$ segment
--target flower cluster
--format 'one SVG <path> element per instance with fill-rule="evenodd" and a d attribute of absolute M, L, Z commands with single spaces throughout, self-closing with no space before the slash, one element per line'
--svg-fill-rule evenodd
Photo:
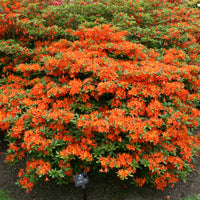
<path fill-rule="evenodd" d="M 192 131 L 199 126 L 200 113 L 199 109 L 200 67 L 199 57 L 200 47 L 199 41 L 200 29 L 197 24 L 200 20 L 199 11 L 193 8 L 184 7 L 177 2 L 156 0 L 152 1 L 127 3 L 127 1 L 61 2 L 62 5 L 48 6 L 48 3 L 32 0 L 30 4 L 25 1 L 9 1 L 1 2 L 0 16 L 6 16 L 0 20 L 5 26 L 0 25 L 0 45 L 2 73 L 2 78 L 0 84 L 0 129 L 4 131 L 9 143 L 6 161 L 11 163 L 21 159 L 26 160 L 26 168 L 19 172 L 19 184 L 30 191 L 35 183 L 42 177 L 46 180 L 50 178 L 56 179 L 58 183 L 66 183 L 72 180 L 72 176 L 83 171 L 104 173 L 115 172 L 122 180 L 129 178 L 140 187 L 146 183 L 153 183 L 157 189 L 162 189 L 169 184 L 177 182 L 179 178 L 184 178 L 192 168 L 192 157 L 198 153 L 200 144 L 199 134 L 193 135 Z M 65 8 L 69 8 L 69 15 L 62 19 L 58 13 L 52 14 L 53 10 L 60 9 L 61 15 Z M 73 17 L 75 12 L 88 22 L 84 24 Z M 170 10 L 171 17 L 165 13 Z M 160 3 L 165 4 L 164 8 L 160 7 Z M 96 19 L 98 11 L 100 16 Z M 43 16 L 43 21 L 38 20 Z"/>

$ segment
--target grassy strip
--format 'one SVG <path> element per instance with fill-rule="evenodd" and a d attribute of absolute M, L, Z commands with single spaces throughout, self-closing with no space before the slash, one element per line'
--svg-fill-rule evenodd
<path fill-rule="evenodd" d="M 0 200 L 12 200 L 9 196 L 7 192 L 3 190 L 0 189 Z"/>
<path fill-rule="evenodd" d="M 200 200 L 200 193 L 192 196 L 189 196 L 185 198 L 181 199 L 184 200 Z"/>

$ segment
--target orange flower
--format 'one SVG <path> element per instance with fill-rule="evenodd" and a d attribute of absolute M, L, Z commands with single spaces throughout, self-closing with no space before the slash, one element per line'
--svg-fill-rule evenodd
<path fill-rule="evenodd" d="M 30 181 L 30 179 L 26 177 L 24 177 L 20 179 L 19 182 L 21 185 L 27 189 L 27 192 L 32 191 L 32 189 L 34 185 L 34 183 Z"/>
<path fill-rule="evenodd" d="M 146 180 L 146 178 L 140 178 L 136 177 L 136 183 L 141 187 L 145 184 Z"/>
<path fill-rule="evenodd" d="M 81 89 L 82 83 L 82 81 L 80 80 L 75 79 L 69 82 L 69 86 L 71 87 L 70 89 L 70 93 L 73 97 L 75 94 L 78 94 L 80 89 Z"/>
<path fill-rule="evenodd" d="M 117 172 L 120 178 L 120 179 L 124 180 L 126 177 L 127 179 L 127 177 L 130 173 L 130 171 L 126 169 L 119 169 L 121 170 L 117 170 L 119 171 Z"/>

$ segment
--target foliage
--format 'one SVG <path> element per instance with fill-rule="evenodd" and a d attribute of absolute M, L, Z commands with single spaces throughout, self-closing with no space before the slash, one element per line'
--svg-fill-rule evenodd
<path fill-rule="evenodd" d="M 0 200 L 11 200 L 11 199 L 8 195 L 6 191 L 0 190 Z"/>
<path fill-rule="evenodd" d="M 198 194 L 199 195 L 195 195 L 184 198 L 181 200 L 199 200 L 200 199 L 200 195 Z"/>
<path fill-rule="evenodd" d="M 22 159 L 26 160 L 26 167 L 19 172 L 19 184 L 29 191 L 39 179 L 46 179 L 53 178 L 60 184 L 67 183 L 72 180 L 73 175 L 85 171 L 107 173 L 116 173 L 122 179 L 130 178 L 133 182 L 141 186 L 146 183 L 153 183 L 157 189 L 162 189 L 170 183 L 175 183 L 180 178 L 185 179 L 187 175 L 192 169 L 192 158 L 199 150 L 199 134 L 193 136 L 192 131 L 199 126 L 200 113 L 199 108 L 200 40 L 200 10 L 183 6 L 177 1 L 118 1 L 89 1 L 63 2 L 57 3 L 49 1 L 44 2 L 35 0 L 29 1 L 17 1 L 9 0 L 1 3 L 0 12 L 0 43 L 2 78 L 0 84 L 0 129 L 7 132 L 6 136 L 9 143 L 6 161 L 10 164 Z"/>

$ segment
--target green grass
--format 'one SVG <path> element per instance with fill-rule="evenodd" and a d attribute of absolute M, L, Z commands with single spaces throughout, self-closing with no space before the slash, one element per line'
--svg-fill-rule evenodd
<path fill-rule="evenodd" d="M 200 200 L 200 193 L 197 195 L 195 195 L 184 198 L 181 200 Z"/>
<path fill-rule="evenodd" d="M 12 200 L 9 196 L 7 192 L 3 190 L 0 189 L 0 200 Z"/>

